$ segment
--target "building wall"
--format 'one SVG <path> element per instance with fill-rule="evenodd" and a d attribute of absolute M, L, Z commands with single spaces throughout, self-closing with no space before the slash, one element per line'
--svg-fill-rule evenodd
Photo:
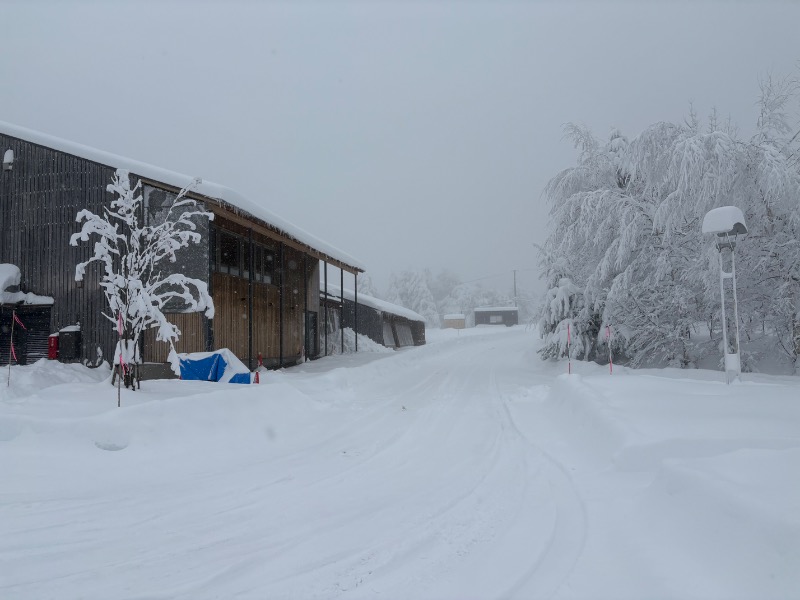
<path fill-rule="evenodd" d="M 114 172 L 111 168 L 22 140 L 0 134 L 0 155 L 9 149 L 14 151 L 14 162 L 12 171 L 0 171 L 0 223 L 2 227 L 0 238 L 0 262 L 15 264 L 21 269 L 21 286 L 25 291 L 54 297 L 50 328 L 53 332 L 80 321 L 82 334 L 82 358 L 95 360 L 98 346 L 107 359 L 112 354 L 115 343 L 115 326 L 99 313 L 105 305 L 104 295 L 98 285 L 98 266 L 88 267 L 82 286 L 75 282 L 75 266 L 89 258 L 93 250 L 92 243 L 83 243 L 76 247 L 69 246 L 70 236 L 81 229 L 75 219 L 78 211 L 85 208 L 97 213 L 113 198 L 106 190 Z"/>
<path fill-rule="evenodd" d="M 297 249 L 291 247 L 239 223 L 217 216 L 212 225 L 211 293 L 215 304 L 215 317 L 210 324 L 213 349 L 228 348 L 253 369 L 261 356 L 264 366 L 275 367 L 294 364 L 306 356 L 306 314 L 316 315 L 317 329 L 309 342 L 311 354 L 319 352 L 319 261 Z M 239 257 L 232 261 L 226 249 L 231 247 L 235 240 Z"/>
<path fill-rule="evenodd" d="M 443 328 L 447 328 L 464 329 L 465 327 L 465 321 L 464 317 L 459 319 L 443 319 Z"/>

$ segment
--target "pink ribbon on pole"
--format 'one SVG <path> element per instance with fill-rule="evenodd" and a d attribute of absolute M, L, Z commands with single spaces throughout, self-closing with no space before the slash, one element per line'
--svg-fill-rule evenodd
<path fill-rule="evenodd" d="M 118 316 L 117 325 L 118 333 L 120 337 L 119 348 L 120 346 L 120 351 L 119 360 L 120 368 L 123 372 L 127 372 L 127 366 L 123 358 L 123 345 L 121 337 L 123 332 L 123 321 L 121 312 L 118 312 Z"/>
<path fill-rule="evenodd" d="M 17 358 L 17 356 L 15 352 L 15 348 L 13 342 L 11 344 L 11 353 L 15 362 L 19 362 Z"/>
<path fill-rule="evenodd" d="M 571 355 L 570 351 L 571 339 L 571 331 L 569 322 L 567 326 L 568 348 L 568 374 L 571 374 Z"/>
<path fill-rule="evenodd" d="M 25 330 L 27 330 L 27 329 L 17 315 L 15 311 L 13 314 L 13 317 L 16 323 Z"/>

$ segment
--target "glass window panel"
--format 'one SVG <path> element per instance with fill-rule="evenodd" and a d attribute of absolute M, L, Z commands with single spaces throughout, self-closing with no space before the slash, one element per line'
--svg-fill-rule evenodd
<path fill-rule="evenodd" d="M 220 235 L 220 271 L 235 275 L 239 275 L 240 249 L 239 241 L 236 237 L 224 233 Z"/>
<path fill-rule="evenodd" d="M 259 281 L 259 282 L 263 281 L 263 248 L 260 246 L 254 246 L 254 280 Z"/>
<path fill-rule="evenodd" d="M 250 243 L 246 240 L 241 240 L 241 250 L 240 250 L 242 258 L 241 262 L 242 266 L 242 278 L 249 278 L 250 266 Z"/>

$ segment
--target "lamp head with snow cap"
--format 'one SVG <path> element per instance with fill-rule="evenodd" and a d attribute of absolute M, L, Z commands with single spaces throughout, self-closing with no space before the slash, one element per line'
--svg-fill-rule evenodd
<path fill-rule="evenodd" d="M 3 170 L 8 171 L 12 170 L 14 159 L 14 153 L 12 149 L 9 149 L 5 151 L 3 158 Z"/>
<path fill-rule="evenodd" d="M 725 206 L 713 209 L 705 215 L 702 226 L 702 232 L 705 234 L 716 234 L 721 237 L 734 236 L 747 233 L 747 229 L 742 211 L 738 207 L 732 206 Z"/>

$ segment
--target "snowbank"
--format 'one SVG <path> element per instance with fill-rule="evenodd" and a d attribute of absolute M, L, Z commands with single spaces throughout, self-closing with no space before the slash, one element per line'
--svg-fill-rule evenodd
<path fill-rule="evenodd" d="M 358 353 L 394 353 L 394 349 L 384 346 L 374 341 L 365 334 L 358 334 Z M 328 334 L 328 355 L 342 354 L 342 348 L 341 331 Z M 350 328 L 344 328 L 344 354 L 356 353 L 356 346 L 355 342 L 356 338 L 354 330 Z"/>

